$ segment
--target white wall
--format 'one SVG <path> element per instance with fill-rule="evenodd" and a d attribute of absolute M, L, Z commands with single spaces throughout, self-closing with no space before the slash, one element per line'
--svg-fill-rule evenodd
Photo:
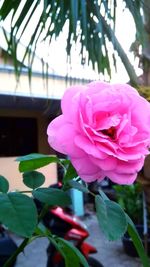
<path fill-rule="evenodd" d="M 16 158 L 14 157 L 8 157 L 6 158 L 0 158 L 0 175 L 1 175 L 8 179 L 8 180 L 10 184 L 10 191 L 15 190 L 27 190 L 28 188 L 23 184 L 22 179 L 22 175 L 18 170 L 18 162 L 15 161 Z M 37 170 L 44 174 L 46 178 L 46 180 L 43 186 L 48 186 L 51 184 L 56 183 L 57 179 L 57 172 L 56 165 L 57 164 L 53 163 L 49 165 L 39 169 Z"/>

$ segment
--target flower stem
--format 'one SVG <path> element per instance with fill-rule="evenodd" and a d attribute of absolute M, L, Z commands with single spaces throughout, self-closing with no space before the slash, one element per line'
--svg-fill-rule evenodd
<path fill-rule="evenodd" d="M 27 190 L 23 191 L 19 191 L 19 193 L 32 193 L 34 191 L 32 190 Z"/>
<path fill-rule="evenodd" d="M 23 251 L 29 241 L 29 238 L 25 238 L 18 248 L 16 250 L 6 262 L 3 266 L 4 267 L 10 267 L 13 262 L 14 262 L 16 258 L 19 254 L 19 253 Z"/>
<path fill-rule="evenodd" d="M 38 217 L 38 222 L 40 222 L 43 218 L 47 212 L 49 208 L 49 205 L 47 204 L 45 204 L 42 209 Z"/>

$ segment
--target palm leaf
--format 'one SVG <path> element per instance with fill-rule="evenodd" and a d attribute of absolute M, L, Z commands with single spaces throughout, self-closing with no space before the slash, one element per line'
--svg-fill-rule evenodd
<path fill-rule="evenodd" d="M 137 78 L 134 70 L 130 62 L 116 37 L 114 32 L 116 15 L 116 0 L 110 1 L 102 0 L 100 1 L 96 0 L 92 1 L 88 0 L 45 0 L 41 1 L 33 0 L 26 0 L 22 3 L 18 0 L 14 1 L 4 0 L 0 10 L 0 20 L 3 21 L 9 16 L 11 16 L 11 27 L 10 38 L 7 37 L 6 41 L 8 45 L 8 50 L 13 56 L 16 74 L 19 74 L 20 69 L 16 62 L 18 46 L 23 34 L 26 32 L 30 33 L 31 29 L 30 21 L 34 17 L 36 12 L 40 7 L 41 12 L 36 22 L 36 25 L 30 38 L 26 45 L 26 49 L 23 56 L 23 63 L 28 56 L 28 67 L 31 72 L 37 44 L 39 40 L 43 39 L 43 41 L 48 40 L 51 44 L 51 40 L 58 37 L 66 24 L 68 26 L 67 47 L 66 47 L 69 58 L 71 57 L 72 44 L 80 42 L 81 46 L 80 54 L 81 64 L 90 64 L 91 61 L 94 70 L 98 70 L 99 73 L 103 73 L 107 72 L 110 77 L 111 75 L 111 69 L 110 58 L 111 56 L 116 64 L 115 52 L 110 53 L 109 51 L 108 40 L 112 43 L 114 48 L 118 53 L 129 75 L 131 81 L 135 84 L 137 83 Z M 134 19 L 141 43 L 143 39 L 143 31 L 141 35 L 140 33 L 143 27 L 142 17 L 140 11 L 141 5 L 140 0 L 135 1 L 133 0 L 124 0 L 127 8 L 128 8 Z"/>

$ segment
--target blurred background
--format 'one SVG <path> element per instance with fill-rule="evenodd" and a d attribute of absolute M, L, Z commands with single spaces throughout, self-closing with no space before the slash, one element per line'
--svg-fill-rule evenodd
<path fill-rule="evenodd" d="M 50 121 L 61 113 L 60 102 L 66 89 L 72 85 L 85 84 L 93 80 L 101 80 L 116 83 L 128 83 L 135 87 L 146 99 L 150 101 L 150 0 L 64 0 L 60 1 L 54 0 L 18 0 L 14 1 L 0 0 L 0 164 L 1 174 L 10 180 L 10 190 L 25 189 L 21 176 L 17 170 L 16 157 L 31 153 L 56 154 L 53 150 L 49 148 L 47 141 L 46 130 Z M 149 188 L 150 168 L 149 157 L 138 176 L 139 184 L 125 189 L 114 187 L 106 177 L 104 184 L 91 185 L 96 192 L 102 186 L 105 191 L 113 200 L 117 201 L 131 214 L 135 215 L 134 219 L 143 224 L 148 217 L 150 198 Z M 140 266 L 139 261 L 135 259 L 125 258 L 121 242 L 112 245 L 102 238 L 102 243 L 93 235 L 91 241 L 100 244 L 104 258 L 102 260 L 106 267 L 110 264 L 115 267 L 120 266 Z M 95 209 L 92 198 L 87 198 L 82 193 L 72 192 L 74 212 L 86 221 L 94 235 L 93 224 L 97 227 L 94 215 Z M 44 187 L 61 180 L 61 171 L 56 164 L 52 164 L 42 169 L 47 178 Z M 122 257 L 120 262 L 110 263 L 107 251 L 116 254 L 116 258 Z M 146 206 L 146 216 L 142 208 Z M 85 218 L 85 214 L 89 214 L 89 219 Z M 107 249 L 102 249 L 105 244 Z"/>

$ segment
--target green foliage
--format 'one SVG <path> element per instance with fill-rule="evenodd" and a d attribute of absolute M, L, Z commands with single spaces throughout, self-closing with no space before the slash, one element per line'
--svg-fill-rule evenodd
<path fill-rule="evenodd" d="M 88 188 L 84 185 L 82 181 L 78 182 L 74 180 L 70 180 L 68 183 L 71 187 L 85 193 L 89 193 L 89 192 Z"/>
<path fill-rule="evenodd" d="M 34 170 L 45 166 L 51 163 L 60 163 L 59 159 L 57 157 L 53 156 L 49 156 L 42 154 L 35 153 L 20 157 L 19 157 L 15 160 L 19 162 L 19 171 L 21 172 L 25 172 Z"/>
<path fill-rule="evenodd" d="M 82 266 L 85 267 L 89 267 L 89 266 L 85 258 L 81 252 L 70 242 L 62 238 L 55 235 L 52 235 L 50 231 L 44 227 L 42 226 L 44 225 L 39 224 L 35 232 L 39 234 L 39 236 L 44 236 L 48 237 L 48 238 L 52 244 L 53 244 L 63 257 L 65 262 L 65 266 L 68 267 L 78 267 Z"/>
<path fill-rule="evenodd" d="M 103 74 L 107 73 L 111 76 L 111 63 L 112 58 L 115 66 L 116 64 L 116 50 L 127 71 L 131 81 L 135 84 L 137 83 L 137 79 L 136 74 L 127 56 L 116 37 L 115 33 L 116 11 L 117 7 L 116 0 L 113 0 L 111 4 L 105 0 L 100 1 L 76 0 L 67 1 L 65 0 L 59 1 L 44 1 L 40 14 L 36 21 L 35 27 L 33 28 L 23 56 L 22 63 L 23 65 L 25 60 L 28 62 L 28 72 L 30 80 L 31 78 L 33 62 L 38 41 L 42 39 L 43 41 L 47 40 L 50 44 L 53 38 L 57 38 L 62 32 L 65 26 L 68 26 L 67 37 L 67 45 L 66 50 L 69 57 L 71 58 L 72 43 L 80 43 L 81 47 L 79 54 L 81 60 L 81 64 L 92 64 L 93 69 Z M 21 69 L 16 57 L 19 47 L 19 43 L 23 35 L 31 32 L 31 27 L 30 22 L 39 8 L 39 1 L 35 0 L 25 0 L 20 9 L 20 1 L 16 1 L 12 4 L 9 0 L 4 0 L 1 5 L 0 16 L 4 37 L 8 46 L 8 51 L 12 56 L 14 63 L 16 74 L 19 76 Z M 143 44 L 144 26 L 141 9 L 143 8 L 142 1 L 126 0 L 125 3 L 135 22 L 138 37 L 140 44 Z M 6 20 L 9 15 L 11 17 L 10 34 L 8 34 L 3 26 L 2 22 Z M 110 50 L 110 45 L 108 39 L 112 44 L 112 53 Z M 43 66 L 47 69 L 47 63 Z"/>
<path fill-rule="evenodd" d="M 120 205 L 135 223 L 142 223 L 143 221 L 143 210 L 142 189 L 140 184 L 139 183 L 135 183 L 131 185 L 115 185 L 114 187 L 116 194 L 117 201 Z"/>
<path fill-rule="evenodd" d="M 72 179 L 77 177 L 78 176 L 76 171 L 72 164 L 71 163 L 70 161 L 69 164 L 68 163 L 66 167 L 65 165 L 66 169 L 67 169 L 63 179 L 63 183 L 65 184 L 66 183 L 70 180 L 72 180 Z M 62 163 L 63 165 L 63 162 Z"/>
<path fill-rule="evenodd" d="M 8 227 L 8 229 L 15 233 L 24 237 L 31 237 L 35 229 L 37 222 L 37 211 L 34 203 L 32 199 L 29 197 L 23 194 L 16 192 L 11 192 L 7 194 L 5 193 L 1 193 L 0 196 L 0 222 Z"/>
<path fill-rule="evenodd" d="M 127 222 L 126 217 L 124 212 L 118 204 L 112 201 L 103 199 L 101 196 L 97 195 L 95 198 L 96 211 L 98 220 L 100 227 L 106 236 L 109 240 L 116 240 L 122 237 L 126 231 L 127 229 Z"/>
<path fill-rule="evenodd" d="M 142 242 L 138 233 L 134 224 L 128 215 L 126 213 L 127 223 L 128 221 L 128 226 L 127 230 L 129 235 L 131 238 L 138 253 L 139 257 L 140 257 L 144 267 L 150 267 L 150 262 L 148 257 L 145 252 Z"/>
<path fill-rule="evenodd" d="M 50 188 L 38 188 L 32 192 L 33 196 L 34 197 L 40 201 L 51 206 L 59 206 L 64 207 L 71 204 L 71 200 L 68 194 L 60 189 Z"/>
<path fill-rule="evenodd" d="M 6 178 L 5 177 L 0 175 L 0 192 L 7 193 L 9 189 L 9 184 Z"/>
<path fill-rule="evenodd" d="M 65 261 L 65 266 L 68 267 L 80 267 L 81 265 L 85 267 L 89 267 L 89 266 L 85 258 L 78 249 L 74 246 L 68 241 L 58 237 L 56 238 L 55 239 L 55 245 L 56 247 L 60 252 L 63 256 Z"/>
<path fill-rule="evenodd" d="M 35 171 L 31 171 L 29 172 L 25 172 L 23 175 L 23 181 L 26 186 L 33 189 L 40 187 L 45 181 L 45 177 L 42 173 Z"/>
<path fill-rule="evenodd" d="M 66 267 L 79 267 L 81 266 L 88 267 L 88 264 L 85 258 L 77 248 L 72 245 L 69 241 L 55 235 L 52 235 L 49 229 L 42 225 L 41 221 L 49 206 L 53 207 L 58 206 L 64 207 L 71 204 L 71 200 L 67 192 L 65 192 L 61 189 L 51 188 L 39 188 L 43 183 L 45 178 L 43 174 L 35 171 L 35 169 L 46 165 L 52 162 L 57 162 L 64 165 L 64 168 L 68 169 L 66 172 L 65 183 L 72 187 L 85 193 L 91 193 L 94 197 L 94 194 L 90 192 L 86 185 L 74 179 L 78 179 L 80 177 L 74 177 L 77 175 L 71 164 L 67 161 L 60 160 L 56 157 L 51 157 L 40 154 L 31 154 L 17 159 L 20 162 L 19 167 L 21 171 L 28 170 L 23 175 L 23 180 L 25 184 L 32 189 L 32 196 L 45 204 L 42 209 L 39 216 L 37 212 L 37 209 L 31 196 L 28 196 L 20 192 L 8 192 L 9 185 L 7 179 L 0 175 L 0 222 L 6 226 L 13 232 L 26 238 L 25 239 L 12 257 L 6 266 L 11 266 L 11 263 L 20 252 L 23 251 L 24 247 L 36 237 L 46 236 L 54 245 L 62 255 L 64 259 Z M 117 203 L 110 201 L 106 195 L 100 190 L 99 195 L 95 195 L 96 212 L 99 224 L 106 237 L 110 240 L 115 240 L 122 237 L 127 229 L 135 245 L 141 259 L 144 267 L 150 267 L 149 262 L 138 234 L 131 220 L 121 207 Z M 130 194 L 135 195 L 136 190 L 139 190 L 137 185 L 133 185 L 136 187 L 129 190 Z M 118 191 L 120 194 L 120 187 L 118 187 Z M 126 199 L 130 196 L 128 195 Z M 127 190 L 126 185 L 125 188 Z"/>

